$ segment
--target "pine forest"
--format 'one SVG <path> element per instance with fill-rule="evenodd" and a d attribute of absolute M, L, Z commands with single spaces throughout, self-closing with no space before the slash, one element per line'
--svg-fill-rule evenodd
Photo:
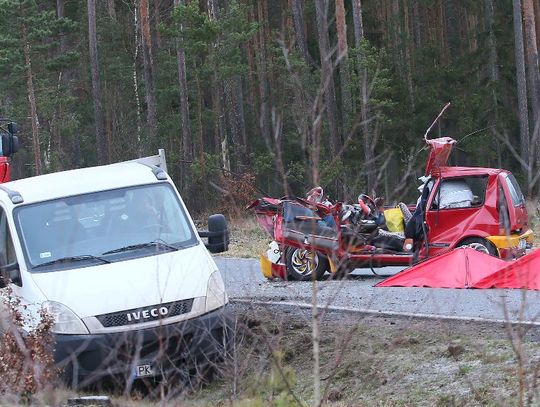
<path fill-rule="evenodd" d="M 503 168 L 513 171 L 528 197 L 540 195 L 540 78 L 538 52 L 540 45 L 540 2 L 536 0 L 15 0 L 0 0 L 0 116 L 18 122 L 23 148 L 11 160 L 14 178 L 132 159 L 165 149 L 171 175 L 192 210 L 201 211 L 218 206 L 224 197 L 239 199 L 239 207 L 254 195 L 299 195 L 319 184 L 335 199 L 350 199 L 362 192 L 386 197 L 388 202 L 415 199 L 417 177 L 422 175 L 426 158 L 423 133 L 447 102 L 452 104 L 431 132 L 430 137 L 449 136 L 459 141 L 451 160 L 453 164 Z"/>

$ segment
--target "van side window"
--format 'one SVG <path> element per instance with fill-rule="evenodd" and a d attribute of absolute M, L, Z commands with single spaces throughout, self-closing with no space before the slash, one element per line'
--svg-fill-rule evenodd
<path fill-rule="evenodd" d="M 484 203 L 488 177 L 486 176 L 472 176 L 470 177 L 463 177 L 444 179 L 436 192 L 430 210 L 436 210 L 481 207 Z"/>
<path fill-rule="evenodd" d="M 15 263 L 16 259 L 13 243 L 9 229 L 9 226 L 7 222 L 7 218 L 4 210 L 0 208 L 0 267 Z"/>

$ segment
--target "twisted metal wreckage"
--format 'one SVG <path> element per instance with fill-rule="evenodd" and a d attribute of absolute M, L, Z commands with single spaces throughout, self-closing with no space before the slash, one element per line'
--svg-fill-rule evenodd
<path fill-rule="evenodd" d="M 247 210 L 254 212 L 262 228 L 269 233 L 273 240 L 268 251 L 261 256 L 262 272 L 266 277 L 299 280 L 322 278 L 327 271 L 336 276 L 342 276 L 359 267 L 411 266 L 405 270 L 380 283 L 376 287 L 399 286 L 460 288 L 517 288 L 540 289 L 540 250 L 526 255 L 532 247 L 533 233 L 528 225 L 528 216 L 523 195 L 514 176 L 508 170 L 491 168 L 447 166 L 448 159 L 456 141 L 449 137 L 428 140 L 427 135 L 433 124 L 423 136 L 430 151 L 420 189 L 421 194 L 415 206 L 401 204 L 394 208 L 384 208 L 382 199 L 374 199 L 362 193 L 355 204 L 329 201 L 320 187 L 312 189 L 306 198 L 260 198 L 248 205 Z"/>

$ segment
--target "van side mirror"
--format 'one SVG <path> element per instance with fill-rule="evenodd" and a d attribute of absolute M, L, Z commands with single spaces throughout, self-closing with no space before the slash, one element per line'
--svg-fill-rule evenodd
<path fill-rule="evenodd" d="M 6 287 L 8 281 L 19 286 L 22 286 L 22 281 L 19 266 L 17 262 L 15 262 L 10 264 L 0 267 L 0 288 Z"/>
<path fill-rule="evenodd" d="M 220 214 L 213 214 L 208 219 L 208 231 L 198 231 L 200 237 L 208 238 L 208 242 L 204 244 L 211 253 L 220 253 L 228 250 L 228 247 L 230 239 L 228 226 L 224 215 Z"/>
<path fill-rule="evenodd" d="M 13 122 L 9 122 L 7 128 L 8 128 L 8 132 L 12 134 L 14 137 L 18 132 L 18 127 L 17 123 Z"/>
<path fill-rule="evenodd" d="M 11 157 L 14 153 L 18 151 L 20 146 L 18 137 L 11 133 L 2 133 L 0 138 L 1 144 L 1 148 L 0 155 L 6 157 Z"/>

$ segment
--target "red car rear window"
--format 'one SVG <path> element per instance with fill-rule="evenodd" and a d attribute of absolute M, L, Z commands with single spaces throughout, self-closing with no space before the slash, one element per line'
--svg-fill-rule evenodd
<path fill-rule="evenodd" d="M 524 201 L 524 197 L 522 193 L 519 185 L 513 174 L 507 174 L 505 177 L 506 182 L 511 196 L 512 201 L 515 207 L 523 205 Z"/>

